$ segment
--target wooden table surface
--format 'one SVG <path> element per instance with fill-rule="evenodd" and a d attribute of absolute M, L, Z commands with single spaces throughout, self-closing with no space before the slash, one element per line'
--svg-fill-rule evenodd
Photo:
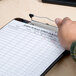
<path fill-rule="evenodd" d="M 29 20 L 30 20 L 29 15 L 28 17 L 29 13 L 32 13 L 39 16 L 48 17 L 54 20 L 54 19 L 58 17 L 60 18 L 69 17 L 73 20 L 76 20 L 76 7 L 62 6 L 61 5 L 47 4 L 43 3 L 39 0 L 4 0 L 0 1 L 0 27 L 4 26 L 4 25 L 14 18 L 19 17 Z M 76 76 L 76 62 L 73 61 L 70 55 L 68 56 L 67 56 L 63 58 L 45 75 L 48 76 Z M 40 21 L 48 23 L 56 26 L 55 23 L 53 23 L 49 21 L 48 22 L 45 18 L 44 20 L 42 19 L 37 19 L 37 18 L 34 20 L 40 20 Z"/>

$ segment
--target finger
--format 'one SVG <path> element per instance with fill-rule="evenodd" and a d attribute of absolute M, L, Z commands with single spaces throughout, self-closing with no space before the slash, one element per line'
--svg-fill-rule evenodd
<path fill-rule="evenodd" d="M 72 21 L 69 17 L 65 17 L 62 21 L 62 24 L 66 24 L 72 22 Z"/>
<path fill-rule="evenodd" d="M 58 29 L 60 27 L 62 23 L 62 19 L 60 18 L 56 18 L 55 21 L 56 25 L 57 23 Z"/>

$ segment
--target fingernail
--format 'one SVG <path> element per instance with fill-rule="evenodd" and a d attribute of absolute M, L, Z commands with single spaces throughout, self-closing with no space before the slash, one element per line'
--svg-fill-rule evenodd
<path fill-rule="evenodd" d="M 57 19 L 56 17 L 55 22 L 57 25 L 60 21 L 60 19 L 58 18 Z"/>

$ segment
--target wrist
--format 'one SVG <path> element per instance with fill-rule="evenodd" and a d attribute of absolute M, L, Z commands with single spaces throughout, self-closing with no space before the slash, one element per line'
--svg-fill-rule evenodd
<path fill-rule="evenodd" d="M 70 49 L 70 53 L 74 61 L 76 61 L 76 41 L 75 41 L 73 42 L 72 43 Z"/>

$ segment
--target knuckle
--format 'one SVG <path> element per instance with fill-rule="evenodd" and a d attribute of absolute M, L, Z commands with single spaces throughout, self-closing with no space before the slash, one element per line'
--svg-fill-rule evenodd
<path fill-rule="evenodd" d="M 68 25 L 72 22 L 70 20 L 66 20 L 63 22 L 64 25 Z"/>
<path fill-rule="evenodd" d="M 67 24 L 71 23 L 71 19 L 67 17 L 63 19 L 63 24 Z"/>
<path fill-rule="evenodd" d="M 66 20 L 65 22 L 66 24 L 70 23 L 70 20 Z"/>

